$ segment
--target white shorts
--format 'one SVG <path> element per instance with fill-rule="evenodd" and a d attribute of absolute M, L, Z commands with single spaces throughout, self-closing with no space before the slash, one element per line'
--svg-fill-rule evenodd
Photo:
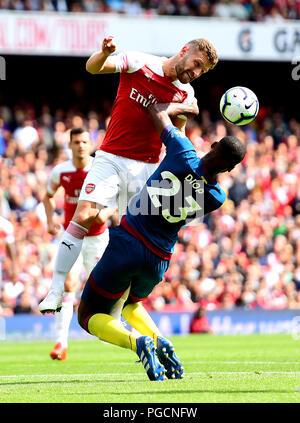
<path fill-rule="evenodd" d="M 153 173 L 157 169 L 158 163 L 148 163 L 134 160 L 102 151 L 98 150 L 93 161 L 92 166 L 85 179 L 80 193 L 79 200 L 91 201 L 97 203 L 100 208 L 105 207 L 119 208 L 119 216 L 124 216 L 129 201 L 133 196 L 141 190 L 147 180 Z"/>
<path fill-rule="evenodd" d="M 107 228 L 102 234 L 95 236 L 88 236 L 84 237 L 81 252 L 78 258 L 74 264 L 71 270 L 70 274 L 80 276 L 83 266 L 85 271 L 85 279 L 87 279 L 95 266 L 99 260 L 102 256 L 108 244 L 109 240 L 109 231 Z"/>

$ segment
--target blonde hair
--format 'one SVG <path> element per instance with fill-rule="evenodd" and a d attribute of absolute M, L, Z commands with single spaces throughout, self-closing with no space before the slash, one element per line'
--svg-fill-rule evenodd
<path fill-rule="evenodd" d="M 207 56 L 210 63 L 210 69 L 214 68 L 218 62 L 218 55 L 216 50 L 212 43 L 208 40 L 204 38 L 198 38 L 200 39 L 195 39 L 187 43 L 187 45 L 190 45 L 196 49 L 205 52 Z"/>

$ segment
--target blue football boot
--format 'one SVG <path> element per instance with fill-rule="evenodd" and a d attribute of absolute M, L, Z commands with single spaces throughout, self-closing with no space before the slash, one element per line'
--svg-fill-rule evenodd
<path fill-rule="evenodd" d="M 165 379 L 165 369 L 158 360 L 156 356 L 154 340 L 148 336 L 142 336 L 137 339 L 136 343 L 137 347 L 137 353 L 146 371 L 148 376 L 151 381 L 161 381 Z"/>
<path fill-rule="evenodd" d="M 176 354 L 173 344 L 167 339 L 159 336 L 157 339 L 157 347 L 156 352 L 159 360 L 166 369 L 166 374 L 167 378 L 172 379 L 180 379 L 184 377 L 184 369 L 181 362 Z"/>

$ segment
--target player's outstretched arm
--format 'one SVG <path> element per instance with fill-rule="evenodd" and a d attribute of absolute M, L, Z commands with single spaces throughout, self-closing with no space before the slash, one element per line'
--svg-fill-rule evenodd
<path fill-rule="evenodd" d="M 188 118 L 190 118 L 199 114 L 199 111 L 197 102 L 196 98 L 194 98 L 193 103 L 189 105 L 182 104 L 184 110 L 187 110 L 183 113 L 172 116 L 172 119 L 173 125 L 177 127 L 181 132 L 185 133 L 186 123 Z M 172 107 L 175 107 L 176 102 Z M 174 109 L 176 112 L 176 108 Z"/>
<path fill-rule="evenodd" d="M 169 106 L 169 103 L 162 103 L 158 104 L 154 104 L 149 106 L 148 108 L 148 112 L 158 133 L 161 134 L 165 127 L 166 127 L 173 124 L 169 116 L 167 111 Z"/>
<path fill-rule="evenodd" d="M 104 38 L 102 45 L 102 50 L 98 52 L 93 53 L 86 63 L 86 69 L 89 73 L 93 74 L 97 74 L 114 73 L 116 69 L 115 65 L 109 61 L 108 57 L 116 51 L 116 46 L 112 36 Z"/>
<path fill-rule="evenodd" d="M 180 115 L 184 115 L 188 118 L 190 118 L 199 114 L 199 111 L 197 101 L 195 97 L 194 100 L 191 104 L 179 103 L 168 103 L 167 113 L 171 118 L 177 117 Z"/>
<path fill-rule="evenodd" d="M 193 102 L 192 104 L 172 103 L 162 103 L 154 104 L 148 107 L 148 111 L 153 122 L 159 134 L 162 132 L 165 127 L 169 125 L 173 125 L 173 124 L 170 118 L 176 117 L 181 114 L 186 114 L 184 115 L 190 116 L 197 115 L 199 112 L 197 102 Z"/>

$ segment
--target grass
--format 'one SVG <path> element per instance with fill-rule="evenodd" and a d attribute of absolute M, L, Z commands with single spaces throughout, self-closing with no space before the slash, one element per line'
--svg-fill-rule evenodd
<path fill-rule="evenodd" d="M 0 403 L 170 403 L 300 403 L 300 378 L 300 341 L 294 341 L 290 335 L 262 335 L 232 336 L 190 335 L 169 338 L 174 342 L 177 353 L 183 362 L 185 369 L 185 378 L 181 380 L 168 380 L 161 382 L 150 382 L 141 364 L 135 364 L 137 357 L 130 351 L 95 340 L 77 341 L 69 341 L 69 357 L 65 362 L 51 360 L 49 355 L 53 342 L 0 342 Z"/>

